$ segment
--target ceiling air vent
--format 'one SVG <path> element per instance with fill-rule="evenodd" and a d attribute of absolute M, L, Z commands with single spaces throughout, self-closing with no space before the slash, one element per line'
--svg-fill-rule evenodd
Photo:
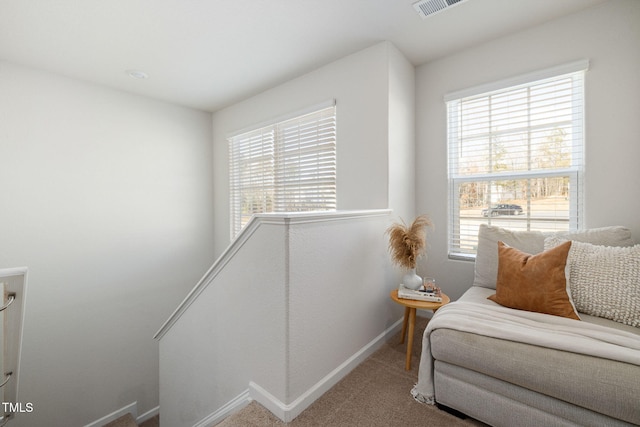
<path fill-rule="evenodd" d="M 413 6 L 421 17 L 424 19 L 445 9 L 455 5 L 461 3 L 465 2 L 467 0 L 422 0 L 413 4 Z"/>

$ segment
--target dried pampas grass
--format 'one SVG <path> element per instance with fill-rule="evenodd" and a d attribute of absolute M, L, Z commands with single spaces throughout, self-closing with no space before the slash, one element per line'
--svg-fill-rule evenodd
<path fill-rule="evenodd" d="M 411 269 L 416 268 L 417 259 L 424 251 L 426 247 L 426 227 L 433 225 L 427 215 L 419 215 L 408 228 L 404 223 L 393 223 L 386 231 L 389 237 L 389 249 L 393 262 L 399 266 L 404 268 Z"/>

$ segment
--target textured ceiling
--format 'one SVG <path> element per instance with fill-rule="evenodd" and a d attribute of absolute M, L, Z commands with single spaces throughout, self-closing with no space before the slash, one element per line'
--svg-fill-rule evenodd
<path fill-rule="evenodd" d="M 423 20 L 411 6 L 416 0 L 0 0 L 0 59 L 207 111 L 214 111 L 342 57 L 384 40 L 391 41 L 415 65 L 590 7 L 605 0 L 469 0 Z M 149 79 L 134 80 L 124 72 L 129 69 L 138 69 L 148 73 Z"/>

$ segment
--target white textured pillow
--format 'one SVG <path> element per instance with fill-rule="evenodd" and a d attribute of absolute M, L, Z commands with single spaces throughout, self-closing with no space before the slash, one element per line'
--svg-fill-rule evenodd
<path fill-rule="evenodd" d="M 571 294 L 576 308 L 579 312 L 612 320 L 635 327 L 640 327 L 640 245 L 628 247 L 619 247 L 596 245 L 588 243 L 573 241 L 567 260 L 569 271 L 569 281 Z M 559 237 L 553 237 L 545 239 L 545 248 L 550 248 L 562 243 L 567 240 Z"/>
<path fill-rule="evenodd" d="M 568 232 L 543 233 L 538 231 L 514 231 L 498 227 L 481 224 L 479 228 L 477 252 L 475 262 L 474 285 L 492 289 L 496 289 L 496 282 L 498 266 L 498 249 L 497 242 L 502 241 L 508 245 L 527 253 L 534 255 L 541 252 L 545 249 L 545 237 L 553 237 L 560 236 L 568 240 L 591 243 L 597 245 L 620 246 L 630 246 L 634 244 L 630 230 L 626 227 L 616 226 L 597 228 Z"/>

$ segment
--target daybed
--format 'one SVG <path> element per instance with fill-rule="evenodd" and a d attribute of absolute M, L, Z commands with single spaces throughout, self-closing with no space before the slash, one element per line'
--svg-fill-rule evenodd
<path fill-rule="evenodd" d="M 628 228 L 614 227 L 552 235 L 535 232 L 514 232 L 483 225 L 480 230 L 473 286 L 458 300 L 438 310 L 425 330 L 418 382 L 411 393 L 421 402 L 444 405 L 493 426 L 601 426 L 640 425 L 640 245 L 635 246 Z M 487 298 L 495 294 L 500 304 Z"/>

